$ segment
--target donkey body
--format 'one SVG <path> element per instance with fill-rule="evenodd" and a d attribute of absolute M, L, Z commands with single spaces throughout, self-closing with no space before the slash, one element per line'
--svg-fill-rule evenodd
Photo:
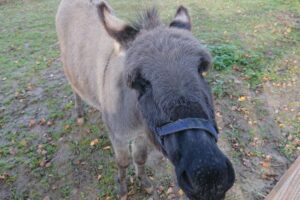
<path fill-rule="evenodd" d="M 56 17 L 56 27 L 60 44 L 62 60 L 65 72 L 74 92 L 79 124 L 83 122 L 83 115 L 82 100 L 101 111 L 103 120 L 110 132 L 109 136 L 115 153 L 118 170 L 119 193 L 120 199 L 127 200 L 126 169 L 130 162 L 129 141 L 133 141 L 132 145 L 132 155 L 137 174 L 147 192 L 151 192 L 153 188 L 145 173 L 145 163 L 147 159 L 147 143 L 149 139 L 168 157 L 175 166 L 179 184 L 191 199 L 222 199 L 226 191 L 233 185 L 234 173 L 229 161 L 218 149 L 213 139 L 206 133 L 192 133 L 196 130 L 188 130 L 178 138 L 172 135 L 164 138 L 164 146 L 153 130 L 157 127 L 182 118 L 193 117 L 199 117 L 211 120 L 216 128 L 210 90 L 205 82 L 196 80 L 210 65 L 210 55 L 197 41 L 188 30 L 191 29 L 190 19 L 187 10 L 183 7 L 179 8 L 175 17 L 169 27 L 161 24 L 155 9 L 148 11 L 134 27 L 127 24 L 115 17 L 105 2 L 95 5 L 87 0 L 62 0 Z M 209 156 L 215 156 L 218 162 L 199 161 L 208 155 L 202 150 L 209 149 Z M 186 155 L 193 160 L 182 159 L 188 152 L 190 147 L 186 147 L 186 150 L 179 150 L 190 144 L 194 148 L 192 155 Z M 174 68 L 175 66 L 197 65 L 196 73 L 191 69 Z M 193 166 L 196 168 L 186 170 L 186 164 Z M 177 79 L 189 79 L 182 83 Z M 143 65 L 147 65 L 142 72 L 140 68 Z M 178 144 L 179 140 L 183 140 L 185 144 Z M 189 89 L 197 91 L 193 95 Z M 180 59 L 187 56 L 189 60 Z M 189 73 L 197 74 L 191 77 Z M 208 177 L 209 173 L 215 177 Z M 212 148 L 206 148 L 207 144 Z M 146 73 L 148 77 L 144 79 Z M 197 177 L 194 181 L 193 176 Z M 205 103 L 196 103 L 201 101 Z M 200 144 L 201 148 L 197 148 Z"/>

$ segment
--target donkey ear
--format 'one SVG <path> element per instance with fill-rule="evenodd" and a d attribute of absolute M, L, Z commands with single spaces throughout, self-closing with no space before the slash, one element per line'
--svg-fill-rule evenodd
<path fill-rule="evenodd" d="M 191 31 L 191 18 L 190 18 L 188 10 L 184 6 L 180 6 L 177 10 L 176 14 L 173 20 L 170 25 L 170 27 L 174 27 L 184 29 Z"/>
<path fill-rule="evenodd" d="M 118 18 L 113 14 L 111 9 L 105 2 L 101 2 L 97 7 L 98 13 L 102 23 L 104 27 L 108 34 L 118 42 L 123 48 L 127 49 L 130 42 L 134 40 L 139 31 L 133 27 L 127 24 L 123 21 Z"/>

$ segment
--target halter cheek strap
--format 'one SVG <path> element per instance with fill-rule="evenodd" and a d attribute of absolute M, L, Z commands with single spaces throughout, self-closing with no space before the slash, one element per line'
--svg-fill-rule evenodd
<path fill-rule="evenodd" d="M 218 141 L 218 132 L 213 122 L 209 121 L 205 119 L 197 118 L 187 118 L 183 119 L 180 119 L 174 122 L 172 122 L 160 127 L 157 127 L 155 131 L 159 139 L 162 146 L 163 146 L 162 140 L 165 136 L 186 130 L 191 130 L 195 129 L 202 130 L 208 133 L 217 141 Z"/>

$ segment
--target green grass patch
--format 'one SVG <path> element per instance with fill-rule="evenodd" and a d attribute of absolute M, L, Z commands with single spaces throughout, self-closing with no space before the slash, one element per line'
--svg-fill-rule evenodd
<path fill-rule="evenodd" d="M 250 85 L 254 87 L 260 84 L 263 73 L 263 69 L 262 56 L 259 52 L 249 51 L 244 50 L 236 46 L 227 44 L 221 45 L 213 45 L 208 47 L 211 52 L 213 56 L 213 69 L 220 72 L 233 73 L 237 72 L 245 79 L 249 81 Z M 216 88 L 216 92 L 221 93 L 220 88 Z"/>

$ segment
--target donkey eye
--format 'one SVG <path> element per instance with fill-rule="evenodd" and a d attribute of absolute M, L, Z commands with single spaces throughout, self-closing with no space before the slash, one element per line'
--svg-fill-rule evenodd
<path fill-rule="evenodd" d="M 199 74 L 202 74 L 204 72 L 201 61 L 198 65 L 198 68 L 197 69 Z"/>
<path fill-rule="evenodd" d="M 138 91 L 139 92 L 139 96 L 142 96 L 146 91 L 148 87 L 149 89 L 150 83 L 150 82 L 142 77 L 142 76 L 139 75 L 139 77 L 138 75 L 132 85 L 132 87 Z"/>

